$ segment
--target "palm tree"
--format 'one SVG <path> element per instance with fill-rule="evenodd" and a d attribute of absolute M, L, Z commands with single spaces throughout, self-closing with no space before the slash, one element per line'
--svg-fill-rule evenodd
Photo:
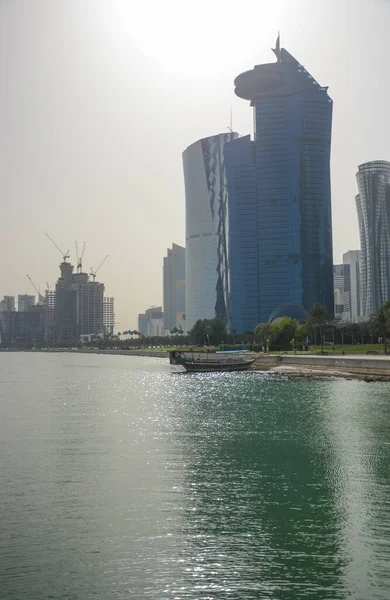
<path fill-rule="evenodd" d="M 377 333 L 383 338 L 385 355 L 387 352 L 387 337 L 390 332 L 390 300 L 379 309 L 376 314 L 372 316 L 370 322 L 372 326 L 372 330 Z"/>
<path fill-rule="evenodd" d="M 331 320 L 331 316 L 328 311 L 327 307 L 318 303 L 314 303 L 313 307 L 309 313 L 309 316 L 307 320 L 307 323 L 314 328 L 318 327 L 320 332 L 321 350 L 321 355 L 324 351 L 324 329 L 326 324 Z"/>

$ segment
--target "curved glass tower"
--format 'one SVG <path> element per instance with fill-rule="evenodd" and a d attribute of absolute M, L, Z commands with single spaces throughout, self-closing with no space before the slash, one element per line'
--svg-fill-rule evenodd
<path fill-rule="evenodd" d="M 231 142 L 225 146 L 225 156 L 229 196 L 229 242 L 231 326 L 239 331 L 253 330 L 258 323 L 268 321 L 273 311 L 283 306 L 300 306 L 309 311 L 314 302 L 321 302 L 333 315 L 333 267 L 330 176 L 330 162 L 332 111 L 332 102 L 325 87 L 321 86 L 294 57 L 284 49 L 276 49 L 277 62 L 255 66 L 253 70 L 240 74 L 235 81 L 235 93 L 241 98 L 249 100 L 254 109 L 254 142 L 247 136 Z"/>
<path fill-rule="evenodd" d="M 359 225 L 361 245 L 361 315 L 370 315 L 374 313 L 390 299 L 390 163 L 386 161 L 372 161 L 358 166 L 357 181 L 359 193 L 356 197 L 356 203 Z"/>
<path fill-rule="evenodd" d="M 227 244 L 228 243 L 227 192 L 226 176 L 223 150 L 226 143 L 238 137 L 238 133 L 227 133 L 204 138 L 190 145 L 183 153 L 183 161 L 186 203 L 186 244 L 185 277 L 186 298 L 185 302 L 186 328 L 189 332 L 198 319 L 220 318 L 228 321 L 229 312 L 228 305 L 228 280 L 229 274 Z"/>

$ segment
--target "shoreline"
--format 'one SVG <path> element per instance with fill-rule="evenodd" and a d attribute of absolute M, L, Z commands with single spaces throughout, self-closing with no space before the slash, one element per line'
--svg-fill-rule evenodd
<path fill-rule="evenodd" d="M 284 376 L 291 380 L 302 379 L 334 378 L 355 379 L 368 382 L 385 382 L 390 381 L 390 357 L 358 355 L 335 356 L 297 355 L 270 354 L 268 355 L 259 355 L 255 362 L 248 372 L 261 372 Z M 0 352 L 57 353 L 85 354 L 131 356 L 169 359 L 169 351 L 103 349 L 45 348 L 47 349 L 14 349 L 0 350 Z"/>
<path fill-rule="evenodd" d="M 258 371 L 269 372 L 286 376 L 290 379 L 303 379 L 324 378 L 331 377 L 335 378 L 356 379 L 368 382 L 381 381 L 390 381 L 390 358 L 360 355 L 338 356 L 331 357 L 312 355 L 269 355 L 267 356 L 260 356 L 254 363 L 253 370 Z"/>

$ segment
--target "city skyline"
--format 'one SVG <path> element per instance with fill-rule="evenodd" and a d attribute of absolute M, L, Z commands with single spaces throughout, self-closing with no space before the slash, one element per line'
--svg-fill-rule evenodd
<path fill-rule="evenodd" d="M 110 252 L 110 263 L 103 277 L 111 294 L 118 300 L 118 329 L 136 328 L 136 315 L 152 302 L 161 303 L 161 258 L 171 241 L 184 245 L 184 190 L 181 167 L 181 151 L 194 141 L 218 131 L 227 131 L 232 107 L 234 129 L 244 136 L 252 130 L 251 116 L 244 102 L 234 98 L 232 80 L 250 64 L 265 63 L 279 28 L 284 43 L 320 81 L 326 82 L 336 107 L 333 126 L 332 175 L 334 262 L 340 262 L 343 252 L 359 247 L 358 225 L 354 207 L 356 167 L 365 162 L 389 158 L 387 127 L 387 82 L 382 78 L 390 45 L 386 30 L 390 9 L 388 3 L 377 1 L 374 9 L 359 1 L 351 12 L 348 1 L 326 6 L 320 2 L 282 2 L 274 7 L 256 2 L 234 17 L 217 3 L 208 9 L 209 20 L 205 21 L 201 2 L 190 25 L 169 18 L 179 5 L 171 3 L 156 9 L 158 17 L 151 24 L 144 7 L 130 13 L 123 2 L 107 9 L 87 1 L 80 7 L 72 2 L 60 5 L 37 0 L 33 6 L 20 2 L 3 2 L 0 22 L 2 91 L 1 196 L 0 252 L 9 259 L 0 266 L 1 294 L 25 293 L 25 272 L 29 272 L 42 290 L 47 280 L 53 288 L 58 265 L 55 254 L 42 237 L 48 230 L 62 247 L 76 238 L 88 240 L 88 265 L 97 265 L 102 256 Z M 235 45 L 229 39 L 216 41 L 211 35 L 208 49 L 199 44 L 199 31 L 211 33 L 217 18 L 220 25 L 235 32 Z M 256 19 L 257 38 L 248 35 L 248 26 Z M 332 29 L 331 46 L 325 25 Z M 149 141 L 153 139 L 153 161 Z M 139 255 L 147 237 L 146 250 Z"/>

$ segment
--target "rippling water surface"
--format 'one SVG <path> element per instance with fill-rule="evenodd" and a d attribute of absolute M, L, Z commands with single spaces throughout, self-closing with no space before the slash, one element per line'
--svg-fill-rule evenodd
<path fill-rule="evenodd" d="M 259 374 L 176 374 L 164 359 L 88 355 L 1 353 L 0 358 L 0 593 L 1 600 L 81 599 L 240 599 L 390 599 L 390 385 L 338 380 L 292 382 Z"/>

